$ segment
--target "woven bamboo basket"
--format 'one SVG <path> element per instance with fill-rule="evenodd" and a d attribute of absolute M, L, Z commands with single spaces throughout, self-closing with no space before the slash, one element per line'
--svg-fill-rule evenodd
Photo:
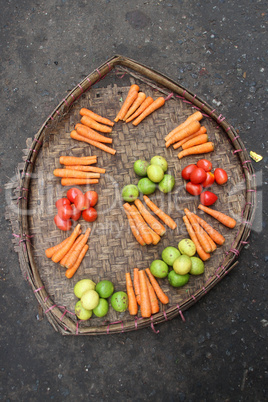
<path fill-rule="evenodd" d="M 225 118 L 200 98 L 164 75 L 154 70 L 123 56 L 114 56 L 96 69 L 84 79 L 67 95 L 46 120 L 33 139 L 29 140 L 23 163 L 19 164 L 17 179 L 7 184 L 12 200 L 8 213 L 14 233 L 14 246 L 19 255 L 20 266 L 25 277 L 29 282 L 40 306 L 39 316 L 44 315 L 55 329 L 64 335 L 94 335 L 120 333 L 151 326 L 154 331 L 156 325 L 180 316 L 184 320 L 183 312 L 207 294 L 238 262 L 238 258 L 249 237 L 256 204 L 256 192 L 255 177 L 250 159 L 238 133 Z M 215 151 L 205 156 L 213 163 L 213 167 L 223 167 L 227 171 L 229 179 L 226 185 L 212 187 L 218 197 L 217 209 L 237 219 L 237 226 L 233 229 L 228 229 L 207 215 L 203 217 L 226 237 L 224 246 L 219 247 L 205 264 L 205 271 L 203 275 L 191 277 L 187 285 L 180 288 L 172 288 L 166 278 L 158 281 L 169 297 L 169 305 L 161 306 L 159 312 L 150 318 L 132 317 L 128 312 L 118 313 L 111 308 L 105 318 L 94 317 L 87 321 L 79 321 L 73 312 L 77 299 L 73 292 L 74 285 L 80 279 L 89 278 L 96 282 L 102 279 L 108 279 L 114 283 L 116 291 L 125 290 L 125 273 L 136 267 L 142 269 L 149 267 L 153 260 L 161 258 L 161 251 L 168 246 L 177 246 L 181 239 L 188 236 L 182 219 L 184 207 L 203 216 L 198 209 L 199 199 L 186 193 L 180 172 L 188 163 L 194 163 L 205 155 L 191 156 L 179 160 L 173 147 L 166 149 L 164 139 L 167 134 L 196 110 L 200 110 L 204 116 L 202 123 L 207 129 L 209 140 L 215 142 Z M 95 154 L 98 158 L 98 166 L 107 169 L 97 185 L 83 186 L 82 190 L 94 189 L 100 194 L 97 206 L 98 218 L 94 223 L 80 222 L 83 228 L 91 226 L 92 230 L 89 241 L 89 249 L 79 269 L 72 279 L 66 279 L 64 270 L 59 264 L 55 264 L 45 256 L 45 249 L 62 241 L 68 234 L 56 228 L 53 218 L 56 214 L 55 201 L 66 195 L 67 190 L 53 174 L 55 168 L 60 167 L 59 155 L 86 156 Z M 153 155 L 162 155 L 168 160 L 168 173 L 175 175 L 176 183 L 172 193 L 164 194 L 157 190 L 150 198 L 161 208 L 171 215 L 178 225 L 176 230 L 168 229 L 156 246 L 140 246 L 132 235 L 122 206 L 121 191 L 124 185 L 139 182 L 133 170 L 133 163 L 138 159 L 150 160 Z M 164 106 L 135 127 L 130 123 L 116 123 L 111 134 L 116 155 L 112 155 L 70 138 L 70 133 L 79 119 L 80 107 L 86 107 L 113 121 L 132 83 L 138 84 L 141 90 L 152 97 L 165 96 L 167 100 Z"/>

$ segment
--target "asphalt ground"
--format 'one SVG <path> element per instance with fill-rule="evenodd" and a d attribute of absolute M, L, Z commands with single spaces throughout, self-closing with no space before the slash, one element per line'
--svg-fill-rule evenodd
<path fill-rule="evenodd" d="M 0 106 L 1 124 L 0 149 L 1 161 L 1 266 L 0 275 L 1 297 L 1 369 L 0 400 L 5 401 L 110 401 L 114 400 L 131 401 L 267 401 L 267 263 L 268 259 L 267 234 L 267 1 L 233 1 L 217 0 L 124 1 L 48 0 L 44 2 L 29 0 L 2 0 L 0 17 L 1 27 L 1 100 Z M 184 313 L 185 323 L 178 318 L 159 326 L 157 335 L 150 328 L 128 333 L 96 337 L 64 337 L 55 332 L 46 319 L 39 320 L 37 301 L 30 287 L 22 277 L 17 255 L 13 249 L 11 224 L 5 219 L 6 197 L 4 185 L 14 176 L 28 137 L 32 137 L 66 93 L 98 66 L 115 54 L 124 55 L 162 72 L 216 107 L 238 131 L 248 151 L 252 150 L 263 156 L 262 161 L 253 163 L 257 178 L 258 207 L 248 246 L 240 253 L 238 266 L 202 299 Z"/>

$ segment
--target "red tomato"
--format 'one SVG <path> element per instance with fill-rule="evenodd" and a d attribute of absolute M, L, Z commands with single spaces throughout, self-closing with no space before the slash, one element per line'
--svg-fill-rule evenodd
<path fill-rule="evenodd" d="M 202 159 L 197 162 L 197 167 L 199 167 L 205 170 L 206 172 L 211 171 L 212 167 L 212 163 L 208 160 L 206 159 Z"/>
<path fill-rule="evenodd" d="M 95 208 L 91 207 L 90 208 L 83 210 L 82 215 L 83 219 L 87 221 L 88 222 L 92 222 L 96 220 L 97 218 L 97 212 Z"/>
<path fill-rule="evenodd" d="M 62 206 L 58 208 L 58 215 L 61 219 L 65 221 L 70 219 L 72 215 L 72 208 L 70 204 L 65 204 L 67 205 L 62 205 Z"/>
<path fill-rule="evenodd" d="M 89 200 L 90 206 L 93 207 L 97 204 L 98 200 L 98 195 L 96 191 L 95 191 L 90 190 L 85 193 L 85 197 Z"/>
<path fill-rule="evenodd" d="M 191 172 L 197 168 L 198 167 L 194 164 L 191 164 L 187 166 L 182 170 L 181 174 L 182 178 L 186 180 L 190 180 L 190 174 L 193 173 Z"/>
<path fill-rule="evenodd" d="M 72 220 L 77 221 L 80 217 L 81 215 L 81 211 L 77 209 L 75 205 L 73 204 L 71 204 L 72 212 L 71 220 L 72 218 Z"/>
<path fill-rule="evenodd" d="M 62 220 L 57 214 L 54 218 L 54 221 L 56 225 L 60 230 L 67 231 L 71 229 L 72 225 L 72 223 L 70 219 L 68 220 Z"/>
<path fill-rule="evenodd" d="M 202 191 L 202 185 L 198 184 L 195 184 L 191 182 L 187 182 L 186 187 L 186 191 L 192 195 L 197 196 L 195 195 L 200 195 Z"/>
<path fill-rule="evenodd" d="M 199 184 L 203 182 L 206 178 L 206 171 L 204 169 L 200 168 L 195 168 L 190 175 L 190 181 L 194 184 Z"/>
<path fill-rule="evenodd" d="M 62 199 L 58 199 L 55 204 L 57 209 L 58 208 L 59 208 L 64 205 L 70 205 L 70 200 L 69 202 L 68 198 L 60 198 Z"/>
<path fill-rule="evenodd" d="M 74 204 L 77 209 L 81 211 L 85 210 L 89 208 L 89 201 L 85 196 L 83 193 L 78 193 L 74 200 Z"/>
<path fill-rule="evenodd" d="M 226 171 L 220 168 L 216 168 L 214 172 L 215 180 L 217 184 L 222 185 L 226 183 L 228 179 L 228 175 L 227 175 Z"/>
<path fill-rule="evenodd" d="M 214 174 L 211 172 L 206 172 L 206 176 L 207 174 L 205 181 L 203 182 L 202 183 L 203 188 L 209 187 L 214 183 L 215 177 L 214 179 Z"/>
<path fill-rule="evenodd" d="M 204 191 L 200 196 L 200 200 L 201 204 L 206 205 L 204 206 L 209 206 L 213 204 L 217 201 L 218 197 L 213 193 L 209 191 Z"/>
<path fill-rule="evenodd" d="M 67 198 L 69 199 L 70 203 L 74 203 L 74 199 L 76 198 L 77 194 L 83 194 L 82 191 L 77 188 L 72 188 L 67 191 Z"/>

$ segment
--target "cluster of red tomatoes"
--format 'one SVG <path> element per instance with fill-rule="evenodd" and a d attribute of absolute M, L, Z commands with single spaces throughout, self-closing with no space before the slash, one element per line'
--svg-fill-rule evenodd
<path fill-rule="evenodd" d="M 196 196 L 200 194 L 200 201 L 204 206 L 209 206 L 215 203 L 218 199 L 217 195 L 212 192 L 207 190 L 203 191 L 203 189 L 211 187 L 215 180 L 216 184 L 222 185 L 227 182 L 228 178 L 226 171 L 221 168 L 216 168 L 213 173 L 211 172 L 212 168 L 212 164 L 209 160 L 205 159 L 201 159 L 195 164 L 190 164 L 183 169 L 181 173 L 182 178 L 188 181 L 186 185 L 186 191 L 192 195 Z"/>
<path fill-rule="evenodd" d="M 88 222 L 92 222 L 96 220 L 97 216 L 97 212 L 95 208 L 93 208 L 97 203 L 98 199 L 98 195 L 96 191 L 89 190 L 85 194 L 77 188 L 72 188 L 67 191 L 67 196 L 56 201 L 57 214 L 54 218 L 54 222 L 58 228 L 64 231 L 70 230 L 72 226 L 72 221 L 76 221 L 82 216 L 83 219 Z"/>

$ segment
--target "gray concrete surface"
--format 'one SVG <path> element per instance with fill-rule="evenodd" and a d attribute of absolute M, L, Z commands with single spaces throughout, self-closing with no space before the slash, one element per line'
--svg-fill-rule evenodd
<path fill-rule="evenodd" d="M 49 0 L 2 0 L 0 17 L 1 27 L 1 101 L 0 105 L 1 123 L 1 265 L 0 276 L 1 298 L 1 327 L 0 400 L 5 401 L 144 401 L 263 401 L 267 399 L 267 234 L 267 98 L 267 2 L 263 0 L 242 0 L 238 1 L 216 0 L 125 1 Z M 122 54 L 157 69 L 196 93 L 219 110 L 239 132 L 248 150 L 252 150 L 264 156 L 263 161 L 254 164 L 258 179 L 258 212 L 248 248 L 243 250 L 237 267 L 203 299 L 185 313 L 186 323 L 182 322 L 179 318 L 158 327 L 158 335 L 150 329 L 120 335 L 97 337 L 63 337 L 54 331 L 46 319 L 39 321 L 37 302 L 28 284 L 22 278 L 17 257 L 11 244 L 12 234 L 9 223 L 4 219 L 5 203 L 4 184 L 14 175 L 27 137 L 33 136 L 50 113 L 68 91 L 89 73 L 114 54 Z"/>

